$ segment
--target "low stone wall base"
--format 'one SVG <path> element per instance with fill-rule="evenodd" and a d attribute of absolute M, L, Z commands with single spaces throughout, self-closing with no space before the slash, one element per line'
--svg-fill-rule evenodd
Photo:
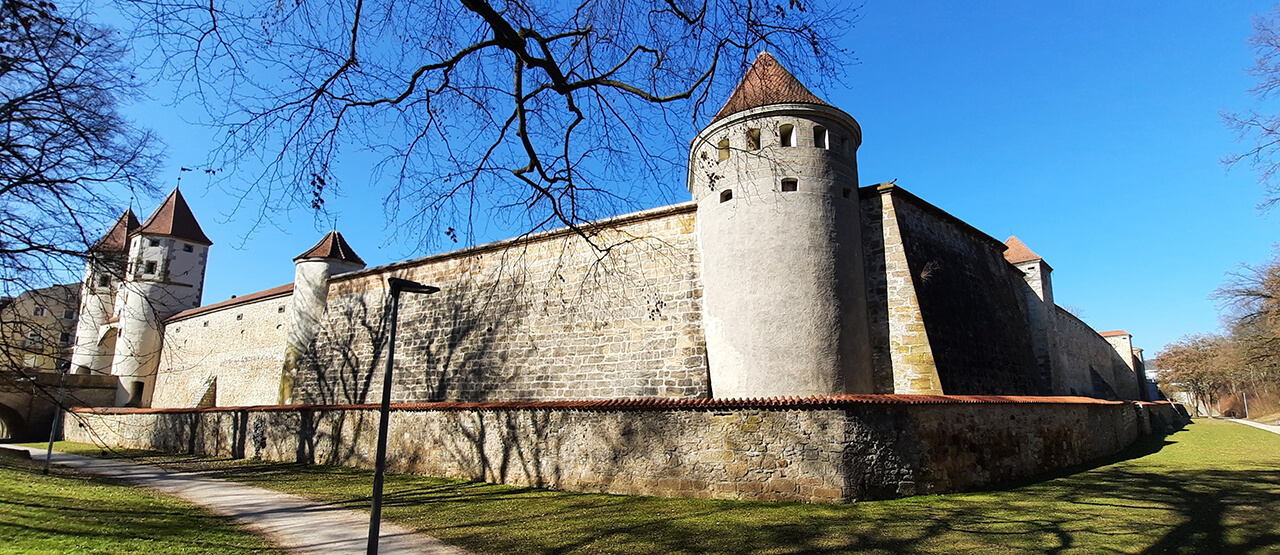
<path fill-rule="evenodd" d="M 390 423 L 388 458 L 390 471 L 576 491 L 685 497 L 814 502 L 837 502 L 972 490 L 1024 478 L 1116 454 L 1145 434 L 1164 434 L 1185 422 L 1172 403 L 1114 402 L 1064 397 L 852 395 L 808 399 L 470 403 L 395 404 Z M 67 440 L 206 456 L 259 458 L 274 461 L 372 467 L 375 455 L 378 414 L 376 405 L 250 407 L 202 409 L 78 409 L 67 423 Z"/>

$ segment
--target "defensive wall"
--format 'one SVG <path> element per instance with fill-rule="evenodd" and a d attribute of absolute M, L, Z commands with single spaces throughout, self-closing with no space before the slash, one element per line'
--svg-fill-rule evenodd
<path fill-rule="evenodd" d="M 165 323 L 161 357 L 152 403 L 154 407 L 238 406 L 272 404 L 276 403 L 288 323 L 287 307 L 293 286 L 287 285 L 184 312 Z"/>
<path fill-rule="evenodd" d="M 400 300 L 394 401 L 579 400 L 637 397 L 704 398 L 710 393 L 701 320 L 702 291 L 695 225 L 695 204 L 684 203 L 596 222 L 577 230 L 565 229 L 340 275 L 331 279 L 327 309 L 311 356 L 301 364 L 296 389 L 301 402 L 323 404 L 361 403 L 381 396 L 382 349 L 388 329 L 385 319 L 386 277 L 395 276 L 441 287 L 435 295 L 404 294 Z"/>
<path fill-rule="evenodd" d="M 1139 394 L 1138 374 L 1124 362 L 1111 343 L 1078 318 L 1059 306 L 1056 310 L 1058 348 L 1055 363 L 1056 371 L 1069 378 L 1066 382 L 1073 391 L 1090 392 L 1094 397 L 1114 399 L 1136 399 Z"/>
<path fill-rule="evenodd" d="M 1061 397 L 847 395 L 834 397 L 731 400 L 658 399 L 562 402 L 424 403 L 394 405 L 391 415 L 387 464 L 392 471 L 576 491 L 690 497 L 815 502 L 840 502 L 961 491 L 992 486 L 1116 454 L 1144 435 L 1168 433 L 1184 422 L 1177 405 Z M 375 405 L 291 405 L 208 409 L 78 409 L 67 425 L 67 440 L 200 455 L 371 467 L 374 461 L 378 412 Z"/>
<path fill-rule="evenodd" d="M 404 295 L 401 301 L 394 398 L 397 402 L 583 400 L 630 398 L 705 398 L 714 396 L 706 357 L 696 205 L 684 203 L 592 223 L 578 230 L 563 229 L 333 276 L 314 348 L 299 364 L 295 400 L 313 404 L 356 404 L 380 397 L 382 354 L 386 333 L 386 277 L 393 275 L 441 287 L 437 295 Z M 874 393 L 1072 395 L 1137 399 L 1136 375 L 1095 330 L 1055 306 L 1051 366 L 1038 361 L 1022 271 L 1002 259 L 1004 244 L 894 185 L 859 189 L 873 386 Z M 277 403 L 288 328 L 289 285 L 185 312 L 167 322 L 153 407 L 241 406 Z"/>

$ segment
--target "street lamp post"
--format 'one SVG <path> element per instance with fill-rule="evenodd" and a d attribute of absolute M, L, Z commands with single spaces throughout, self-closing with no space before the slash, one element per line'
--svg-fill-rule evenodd
<path fill-rule="evenodd" d="M 390 323 L 382 397 L 380 411 L 379 429 L 368 541 L 367 554 L 374 555 L 378 553 L 381 507 L 386 460 L 389 420 L 389 408 L 391 397 L 393 366 L 399 300 L 401 292 L 428 294 L 437 292 L 440 288 L 390 276 L 387 280 L 391 296 Z"/>

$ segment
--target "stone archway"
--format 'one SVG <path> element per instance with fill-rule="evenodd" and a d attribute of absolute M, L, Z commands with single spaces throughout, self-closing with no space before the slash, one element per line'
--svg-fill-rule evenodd
<path fill-rule="evenodd" d="M 4 404 L 0 404 L 0 440 L 12 440 L 19 439 L 26 433 L 25 426 L 25 421 L 20 413 L 16 410 Z"/>

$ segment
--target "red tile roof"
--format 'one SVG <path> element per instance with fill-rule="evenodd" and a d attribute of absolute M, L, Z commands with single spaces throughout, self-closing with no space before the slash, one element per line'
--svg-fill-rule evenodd
<path fill-rule="evenodd" d="M 89 249 L 93 252 L 110 253 L 122 253 L 127 251 L 128 243 L 128 237 L 141 226 L 131 209 L 127 209 L 106 233 Z"/>
<path fill-rule="evenodd" d="M 208 246 L 213 244 L 203 232 L 179 190 L 175 188 L 173 192 L 167 197 L 136 233 L 168 236 Z"/>
<path fill-rule="evenodd" d="M 1029 249 L 1024 243 L 1015 236 L 1011 236 L 1004 242 L 1008 249 L 1003 253 L 1006 260 L 1013 264 L 1036 260 L 1042 260 L 1043 258 Z"/>
<path fill-rule="evenodd" d="M 451 402 L 392 403 L 391 409 L 405 411 L 528 410 L 633 411 L 654 410 L 776 409 L 783 410 L 837 408 L 860 405 L 982 404 L 1062 404 L 1085 405 L 1122 405 L 1132 401 L 1111 401 L 1086 397 L 1060 396 L 934 395 L 858 394 L 829 396 L 753 398 L 736 399 L 646 398 L 600 400 Z M 346 404 L 324 405 L 302 404 L 298 405 L 267 405 L 235 407 L 145 409 L 109 407 L 71 409 L 79 413 L 113 414 L 180 413 L 234 411 L 277 412 L 307 410 L 378 410 L 378 404 Z"/>
<path fill-rule="evenodd" d="M 335 230 L 328 233 L 314 246 L 306 252 L 294 258 L 296 260 L 311 258 L 322 258 L 339 260 L 363 265 L 365 263 L 348 244 L 340 233 Z"/>
<path fill-rule="evenodd" d="M 761 52 L 746 73 L 725 104 L 712 120 L 716 121 L 735 113 L 767 105 L 786 103 L 806 103 L 824 105 L 828 105 L 811 92 L 795 77 L 789 72 L 768 52 Z"/>
<path fill-rule="evenodd" d="M 188 318 L 234 306 L 259 301 L 292 293 L 294 283 L 289 283 L 277 287 L 240 296 L 224 301 L 187 310 L 179 313 L 167 319 L 166 323 Z"/>
<path fill-rule="evenodd" d="M 1103 337 L 1131 336 L 1132 334 L 1124 330 L 1114 330 L 1108 331 L 1099 332 L 1099 335 Z"/>

